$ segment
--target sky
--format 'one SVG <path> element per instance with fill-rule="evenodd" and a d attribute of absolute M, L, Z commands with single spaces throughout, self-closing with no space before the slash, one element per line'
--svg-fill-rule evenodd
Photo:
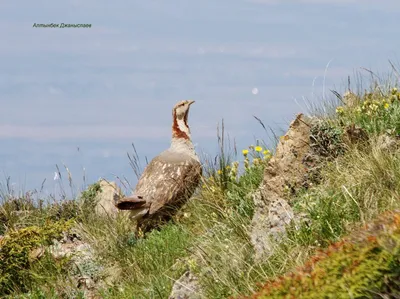
<path fill-rule="evenodd" d="M 53 178 L 58 164 L 64 181 L 68 178 L 64 164 L 70 172 L 76 189 L 82 188 L 83 175 L 90 184 L 101 177 L 111 180 L 124 177 L 134 186 L 137 178 L 128 163 L 127 152 L 132 153 L 133 142 L 144 166 L 145 156 L 149 160 L 169 146 L 171 135 L 171 109 L 178 100 L 191 99 L 196 101 L 190 110 L 189 123 L 197 151 L 212 156 L 217 153 L 217 126 L 223 118 L 226 131 L 241 149 L 261 139 L 268 143 L 271 138 L 253 116 L 260 118 L 264 124 L 279 133 L 284 131 L 297 113 L 308 112 L 307 103 L 320 101 L 331 96 L 330 89 L 345 91 L 347 79 L 365 68 L 381 73 L 390 72 L 389 59 L 397 64 L 400 45 L 398 37 L 400 0 L 373 1 L 367 0 L 211 0 L 194 1 L 182 0 L 111 1 L 99 0 L 28 1 L 1 0 L 0 5 L 0 170 L 0 188 L 4 188 L 8 176 L 14 190 L 25 191 L 40 188 L 43 181 L 45 194 L 60 193 L 59 181 Z M 45 24 L 52 23 L 91 24 L 91 28 L 34 28 L 33 23 Z"/>

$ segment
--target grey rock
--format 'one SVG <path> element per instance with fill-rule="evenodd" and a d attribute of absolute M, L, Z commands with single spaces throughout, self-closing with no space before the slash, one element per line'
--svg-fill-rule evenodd
<path fill-rule="evenodd" d="M 71 234 L 64 234 L 64 237 L 60 241 L 54 240 L 52 245 L 48 248 L 49 251 L 55 259 L 69 258 L 69 263 L 68 270 L 71 280 L 75 286 L 84 292 L 86 298 L 101 298 L 98 294 L 98 290 L 106 286 L 114 283 L 119 277 L 120 273 L 119 269 L 110 268 L 103 264 L 95 255 L 94 249 L 90 244 L 83 241 L 80 238 L 76 233 Z"/>
<path fill-rule="evenodd" d="M 115 194 L 121 195 L 121 189 L 117 186 L 115 182 L 109 182 L 101 178 L 100 183 L 101 192 L 97 193 L 96 199 L 97 203 L 95 209 L 96 214 L 100 216 L 107 216 L 115 218 L 120 211 L 115 207 L 114 202 L 114 198 Z M 126 213 L 125 211 L 121 211 L 121 213 Z"/>
<path fill-rule="evenodd" d="M 200 285 L 197 277 L 189 271 L 186 271 L 175 283 L 173 287 L 170 296 L 167 298 L 172 299 L 199 299 L 204 298 L 201 291 L 201 287 Z"/>
<path fill-rule="evenodd" d="M 376 142 L 378 146 L 379 149 L 383 151 L 394 151 L 400 148 L 400 138 L 393 137 L 387 134 L 383 134 L 378 137 Z"/>
<path fill-rule="evenodd" d="M 271 192 L 265 192 L 265 190 L 260 189 L 253 195 L 253 199 L 256 204 L 256 209 L 252 220 L 250 238 L 255 251 L 255 260 L 259 261 L 268 257 L 274 252 L 274 244 L 276 244 L 285 236 L 285 226 L 289 224 L 294 218 L 294 214 L 290 205 L 283 199 Z"/>
<path fill-rule="evenodd" d="M 361 101 L 360 97 L 351 91 L 347 91 L 343 94 L 342 98 L 345 105 L 350 108 L 355 108 Z"/>

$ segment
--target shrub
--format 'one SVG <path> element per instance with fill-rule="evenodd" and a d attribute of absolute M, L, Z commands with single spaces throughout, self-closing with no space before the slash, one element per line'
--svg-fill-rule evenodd
<path fill-rule="evenodd" d="M 311 126 L 310 145 L 314 154 L 324 157 L 335 158 L 344 153 L 345 149 L 342 136 L 343 136 L 343 132 L 342 128 L 335 126 L 327 121 L 317 121 Z"/>
<path fill-rule="evenodd" d="M 30 259 L 30 253 L 35 249 L 51 244 L 53 239 L 60 239 L 63 232 L 67 231 L 72 225 L 72 221 L 58 221 L 60 222 L 47 223 L 44 227 L 32 226 L 9 232 L 1 239 L 0 244 L 0 295 L 8 294 L 13 291 L 18 290 L 23 292 L 28 290 L 33 278 L 29 270 L 36 261 Z"/>

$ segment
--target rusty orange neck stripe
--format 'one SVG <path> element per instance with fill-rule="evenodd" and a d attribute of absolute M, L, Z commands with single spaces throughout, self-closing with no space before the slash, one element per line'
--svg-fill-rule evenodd
<path fill-rule="evenodd" d="M 175 138 L 182 138 L 188 140 L 190 140 L 189 136 L 179 128 L 178 122 L 175 109 L 173 111 L 173 116 L 172 133 L 172 137 Z M 184 123 L 187 128 L 189 128 L 187 124 L 188 113 L 186 113 L 184 119 Z"/>

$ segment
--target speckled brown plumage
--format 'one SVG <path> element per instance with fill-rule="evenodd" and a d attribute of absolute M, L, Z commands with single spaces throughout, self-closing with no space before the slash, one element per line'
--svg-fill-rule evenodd
<path fill-rule="evenodd" d="M 156 157 L 148 164 L 139 180 L 133 193 L 133 195 L 117 200 L 116 205 L 119 209 L 126 210 L 131 210 L 132 218 L 137 219 L 138 227 L 143 231 L 147 231 L 156 226 L 162 222 L 166 221 L 179 210 L 182 206 L 192 195 L 199 184 L 202 173 L 202 168 L 198 157 L 195 152 L 190 136 L 190 130 L 187 123 L 189 108 L 194 101 L 181 101 L 175 105 L 172 115 L 173 116 L 172 129 L 172 139 L 170 148 L 166 150 Z"/>

